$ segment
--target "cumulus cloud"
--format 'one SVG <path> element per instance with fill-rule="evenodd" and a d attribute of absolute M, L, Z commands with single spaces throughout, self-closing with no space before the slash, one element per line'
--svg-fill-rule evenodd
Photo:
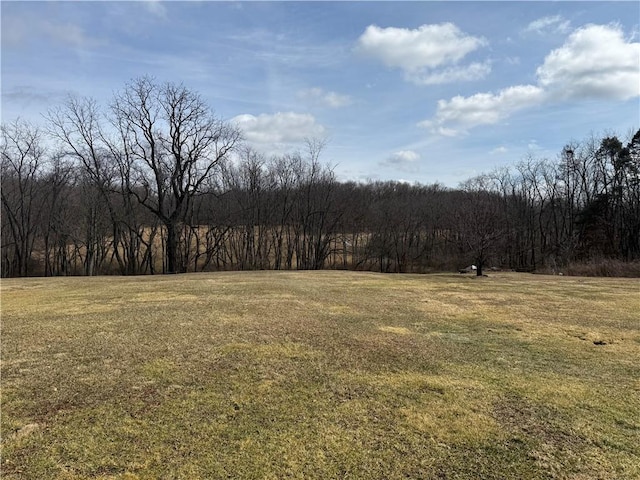
<path fill-rule="evenodd" d="M 573 32 L 563 46 L 551 52 L 537 70 L 539 84 L 550 91 L 555 97 L 624 100 L 640 95 L 640 43 L 627 41 L 621 28 L 616 25 L 588 25 Z"/>
<path fill-rule="evenodd" d="M 429 127 L 433 133 L 449 136 L 464 132 L 469 128 L 486 124 L 494 124 L 506 118 L 516 111 L 541 103 L 545 97 L 545 90 L 533 85 L 523 85 L 506 88 L 496 93 L 479 93 L 468 97 L 456 96 L 449 100 L 438 100 L 436 115 L 434 119 L 421 122 L 418 126 Z M 453 124 L 457 127 L 446 127 Z"/>
<path fill-rule="evenodd" d="M 418 162 L 420 158 L 420 155 L 414 151 L 410 150 L 401 150 L 394 153 L 381 162 L 379 163 L 383 166 L 393 167 L 401 171 L 409 173 L 415 173 L 419 168 Z"/>
<path fill-rule="evenodd" d="M 473 64 L 466 67 L 457 65 L 468 54 L 487 44 L 486 39 L 466 34 L 452 23 L 423 25 L 415 29 L 398 28 L 394 27 L 382 28 L 371 24 L 358 39 L 356 50 L 379 60 L 386 66 L 403 70 L 407 80 L 420 84 L 430 84 L 457 81 L 473 80 L 484 77 L 490 70 L 489 64 Z"/>
<path fill-rule="evenodd" d="M 545 103 L 573 100 L 626 100 L 640 95 L 640 43 L 627 41 L 620 27 L 616 25 L 588 25 L 574 31 L 560 48 L 551 51 L 546 57 L 542 65 L 537 68 L 537 85 L 519 85 L 506 88 L 494 93 L 478 93 L 467 97 L 457 96 L 447 100 L 439 100 L 435 116 L 418 124 L 429 129 L 435 135 L 454 136 L 465 132 L 470 128 L 481 125 L 494 124 L 521 110 Z"/>
<path fill-rule="evenodd" d="M 527 33 L 532 32 L 543 35 L 549 33 L 567 33 L 570 28 L 570 22 L 559 15 L 553 16 L 546 16 L 531 22 L 523 31 Z"/>
<path fill-rule="evenodd" d="M 257 116 L 246 114 L 236 116 L 230 121 L 241 129 L 247 141 L 262 151 L 270 151 L 281 150 L 287 147 L 302 143 L 308 138 L 323 137 L 326 133 L 325 127 L 317 123 L 314 115 L 292 112 L 278 112 L 274 114 L 261 114 Z"/>
<path fill-rule="evenodd" d="M 296 95 L 300 99 L 311 103 L 333 108 L 338 108 L 350 105 L 352 102 L 351 98 L 347 95 L 343 95 L 332 91 L 326 91 L 317 87 L 302 90 Z"/>

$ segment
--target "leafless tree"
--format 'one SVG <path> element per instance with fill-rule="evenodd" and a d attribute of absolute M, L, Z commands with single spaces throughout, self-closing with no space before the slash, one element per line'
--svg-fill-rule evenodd
<path fill-rule="evenodd" d="M 492 190 L 487 183 L 491 179 L 486 176 L 478 176 L 463 183 L 456 216 L 457 224 L 458 239 L 465 250 L 473 255 L 473 259 L 477 268 L 477 276 L 481 276 L 488 260 L 502 247 L 501 242 L 505 237 L 507 230 L 507 226 L 501 196 Z"/>
<path fill-rule="evenodd" d="M 39 218 L 42 212 L 44 196 L 41 188 L 40 181 L 46 159 L 46 151 L 42 142 L 42 132 L 36 127 L 19 119 L 12 123 L 1 127 L 1 170 L 0 174 L 2 181 L 0 192 L 2 203 L 2 258 L 3 276 L 8 275 L 26 276 L 31 273 L 30 266 L 35 243 L 40 225 Z"/>
<path fill-rule="evenodd" d="M 242 136 L 236 128 L 214 116 L 205 102 L 199 95 L 183 86 L 170 83 L 160 85 L 144 76 L 128 84 L 122 92 L 116 95 L 111 107 L 113 121 L 121 134 L 123 157 L 126 161 L 127 177 L 133 185 L 128 189 L 142 205 L 155 215 L 164 226 L 166 235 L 165 271 L 169 273 L 184 271 L 187 265 L 179 264 L 179 238 L 188 211 L 195 197 L 203 193 L 203 188 L 213 175 L 217 174 L 217 168 L 236 148 Z"/>

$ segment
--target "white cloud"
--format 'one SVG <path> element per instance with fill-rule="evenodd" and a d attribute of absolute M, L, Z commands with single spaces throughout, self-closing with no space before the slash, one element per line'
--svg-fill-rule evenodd
<path fill-rule="evenodd" d="M 371 24 L 361 36 L 358 41 L 358 48 L 365 53 L 381 59 L 385 65 L 392 67 L 399 67 L 407 71 L 415 71 L 425 67 L 433 68 L 443 65 L 457 62 L 469 53 L 487 43 L 484 39 L 466 35 L 451 23 L 430 25 L 423 25 L 417 29 L 412 30 L 401 28 L 381 28 Z"/>
<path fill-rule="evenodd" d="M 346 106 L 352 103 L 350 96 L 338 94 L 334 92 L 328 92 L 324 97 L 324 99 L 329 106 L 333 108 L 337 108 L 341 107 Z"/>
<path fill-rule="evenodd" d="M 257 116 L 246 114 L 236 116 L 231 121 L 241 129 L 246 140 L 260 150 L 265 151 L 281 150 L 286 147 L 304 142 L 306 138 L 323 137 L 326 133 L 325 127 L 317 123 L 314 115 L 291 112 L 280 112 L 273 114 L 261 114 Z"/>
<path fill-rule="evenodd" d="M 624 100 L 640 95 L 640 43 L 627 42 L 620 27 L 615 25 L 588 25 L 573 32 L 563 46 L 551 52 L 536 72 L 541 86 L 552 92 L 555 97 Z"/>
<path fill-rule="evenodd" d="M 516 85 L 501 90 L 496 93 L 478 93 L 467 97 L 457 96 L 447 100 L 439 100 L 435 116 L 431 119 L 420 122 L 418 126 L 429 128 L 434 135 L 455 136 L 466 132 L 468 128 L 480 125 L 494 124 L 521 110 L 545 103 L 573 100 L 626 100 L 640 95 L 640 44 L 625 40 L 622 30 L 617 25 L 588 25 L 573 32 L 561 47 L 549 53 L 541 66 L 536 69 L 538 85 Z"/>
<path fill-rule="evenodd" d="M 452 23 L 423 25 L 416 29 L 396 28 L 397 27 L 382 28 L 371 24 L 359 38 L 356 47 L 359 52 L 378 59 L 386 66 L 403 69 L 407 80 L 420 84 L 444 83 L 451 81 L 466 81 L 484 77 L 490 70 L 490 65 L 477 63 L 464 67 L 456 66 L 468 54 L 487 44 L 486 39 L 466 34 Z M 441 71 L 435 70 L 448 66 L 455 66 Z"/>
<path fill-rule="evenodd" d="M 485 63 L 473 63 L 467 66 L 460 67 L 456 66 L 437 71 L 433 71 L 428 73 L 412 74 L 408 74 L 407 78 L 417 84 L 424 85 L 444 84 L 449 82 L 468 81 L 478 80 L 483 78 L 491 72 L 491 65 L 486 61 Z"/>
<path fill-rule="evenodd" d="M 527 148 L 530 150 L 540 150 L 541 148 L 535 139 L 531 139 L 527 145 Z"/>
<path fill-rule="evenodd" d="M 162 19 L 167 19 L 167 10 L 165 4 L 160 0 L 143 0 L 142 4 L 148 12 Z"/>
<path fill-rule="evenodd" d="M 531 85 L 522 85 L 503 89 L 497 93 L 479 93 L 469 97 L 457 96 L 447 101 L 442 99 L 438 101 L 435 119 L 420 122 L 419 126 L 428 127 L 434 133 L 451 136 L 457 133 L 463 133 L 468 128 L 480 125 L 497 123 L 516 111 L 541 103 L 545 97 L 545 93 L 541 88 Z M 446 126 L 446 125 L 456 125 L 459 129 Z"/>
<path fill-rule="evenodd" d="M 508 152 L 508 150 L 507 148 L 503 146 L 500 146 L 493 149 L 489 152 L 490 154 L 495 155 L 504 154 Z"/>
<path fill-rule="evenodd" d="M 419 166 L 418 162 L 420 158 L 420 155 L 414 151 L 410 150 L 401 150 L 394 153 L 380 163 L 381 165 L 391 167 L 397 168 L 398 170 L 410 173 L 418 172 Z"/>
<path fill-rule="evenodd" d="M 460 133 L 459 131 L 453 128 L 449 128 L 441 126 L 434 126 L 436 127 L 432 127 L 432 131 L 436 134 L 441 136 L 450 137 L 454 137 L 459 135 Z M 419 126 L 429 126 L 428 122 L 421 122 L 425 124 L 423 125 L 419 124 Z"/>
<path fill-rule="evenodd" d="M 352 102 L 351 98 L 347 95 L 343 95 L 332 91 L 326 91 L 317 87 L 301 90 L 297 95 L 298 98 L 308 102 L 332 108 L 338 108 L 350 105 Z"/>
<path fill-rule="evenodd" d="M 542 35 L 549 33 L 567 33 L 570 28 L 570 22 L 559 15 L 553 16 L 546 16 L 531 22 L 524 30 L 524 32 L 534 32 Z"/>

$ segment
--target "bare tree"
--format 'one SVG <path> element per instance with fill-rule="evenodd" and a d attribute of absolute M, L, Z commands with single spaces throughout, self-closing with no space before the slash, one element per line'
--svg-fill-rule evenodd
<path fill-rule="evenodd" d="M 271 186 L 273 184 L 273 202 L 274 206 L 271 232 L 274 249 L 274 269 L 291 268 L 293 256 L 293 242 L 291 242 L 291 231 L 292 213 L 295 205 L 296 171 L 300 170 L 299 166 L 302 161 L 300 156 L 296 154 L 288 154 L 283 156 L 273 158 L 268 166 Z"/>
<path fill-rule="evenodd" d="M 1 126 L 1 173 L 2 183 L 0 192 L 2 204 L 2 245 L 3 275 L 12 275 L 25 276 L 30 274 L 30 263 L 40 222 L 38 220 L 42 210 L 43 196 L 39 183 L 46 158 L 46 151 L 42 143 L 42 134 L 38 128 L 17 119 L 14 123 Z"/>
<path fill-rule="evenodd" d="M 267 172 L 266 161 L 263 155 L 248 147 L 242 149 L 238 163 L 225 169 L 225 178 L 226 194 L 231 201 L 234 212 L 235 230 L 230 246 L 239 269 L 264 269 L 270 267 L 270 255 L 272 248 L 269 231 L 274 203 L 268 198 L 272 191 L 271 179 Z"/>
<path fill-rule="evenodd" d="M 298 185 L 298 192 L 294 214 L 296 235 L 295 240 L 296 261 L 298 269 L 324 269 L 325 262 L 331 253 L 331 245 L 335 240 L 340 219 L 344 211 L 344 206 L 337 205 L 337 182 L 333 170 L 330 166 L 321 164 L 319 158 L 326 144 L 326 140 L 312 139 L 307 141 L 307 160 L 299 163 L 296 173 Z"/>
<path fill-rule="evenodd" d="M 461 195 L 456 216 L 458 236 L 461 246 L 472 255 L 477 267 L 477 276 L 482 276 L 485 265 L 495 252 L 500 250 L 501 242 L 504 238 L 507 231 L 504 210 L 500 194 L 491 191 L 487 184 L 488 176 L 480 176 L 463 182 Z"/>
<path fill-rule="evenodd" d="M 186 265 L 178 265 L 180 231 L 184 226 L 186 216 L 195 197 L 201 194 L 204 186 L 216 172 L 216 167 L 233 152 L 240 140 L 240 132 L 234 127 L 215 117 L 201 97 L 183 86 L 170 83 L 159 85 L 149 78 L 145 77 L 132 81 L 114 100 L 111 107 L 114 122 L 121 134 L 122 149 L 127 163 L 127 176 L 136 187 L 129 189 L 139 202 L 160 220 L 166 230 L 165 270 L 168 274 L 186 270 Z"/>
<path fill-rule="evenodd" d="M 102 115 L 96 102 L 89 98 L 79 98 L 70 96 L 63 105 L 49 112 L 48 117 L 50 134 L 59 141 L 65 155 L 77 163 L 79 174 L 78 188 L 83 199 L 79 206 L 85 213 L 83 221 L 86 227 L 82 236 L 85 250 L 84 269 L 86 275 L 98 274 L 97 267 L 106 260 L 107 248 L 111 251 L 119 266 L 121 273 L 138 273 L 137 262 L 128 254 L 131 246 L 135 245 L 135 232 L 127 231 L 123 219 L 131 214 L 130 203 L 130 195 L 126 190 L 118 160 L 121 156 L 119 146 L 112 143 L 106 138 Z M 125 253 L 121 256 L 121 244 Z M 109 229 L 109 236 L 104 230 Z M 108 237 L 110 242 L 104 244 Z"/>
<path fill-rule="evenodd" d="M 70 273 L 68 250 L 68 242 L 71 235 L 71 225 L 77 222 L 77 210 L 73 202 L 75 196 L 77 176 L 73 165 L 64 153 L 58 152 L 51 157 L 49 167 L 43 178 L 43 193 L 46 199 L 43 205 L 41 224 L 41 232 L 43 244 L 44 262 L 44 276 L 61 275 Z"/>

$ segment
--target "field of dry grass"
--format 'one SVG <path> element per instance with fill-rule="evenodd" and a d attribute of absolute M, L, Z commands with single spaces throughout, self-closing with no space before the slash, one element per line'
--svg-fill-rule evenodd
<path fill-rule="evenodd" d="M 603 279 L 498 273 L 484 279 L 463 275 L 391 275 L 326 272 L 247 272 L 145 277 L 43 278 L 1 280 L 2 359 L 2 446 L 1 475 L 3 479 L 82 479 L 339 478 L 640 479 L 640 279 Z"/>

